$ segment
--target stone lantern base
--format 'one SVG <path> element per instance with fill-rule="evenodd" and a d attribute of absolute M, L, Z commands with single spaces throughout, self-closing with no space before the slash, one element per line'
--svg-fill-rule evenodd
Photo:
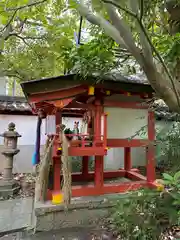
<path fill-rule="evenodd" d="M 20 189 L 20 185 L 14 180 L 8 180 L 10 181 L 5 180 L 1 179 L 3 180 L 0 180 L 0 197 L 7 198 L 8 198 L 16 194 L 17 194 Z"/>

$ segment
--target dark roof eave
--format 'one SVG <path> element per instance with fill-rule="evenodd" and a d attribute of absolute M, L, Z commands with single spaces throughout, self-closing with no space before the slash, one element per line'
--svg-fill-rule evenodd
<path fill-rule="evenodd" d="M 21 96 L 12 96 L 4 95 L 0 95 L 0 101 L 9 102 L 18 102 L 27 103 L 27 101 L 25 97 Z"/>
<path fill-rule="evenodd" d="M 46 78 L 38 80 L 28 81 L 21 83 L 21 86 L 26 97 L 27 99 L 29 95 L 40 92 L 54 91 L 60 89 L 62 89 L 75 86 L 75 85 L 85 83 L 89 84 L 90 80 L 94 82 L 97 78 L 93 76 L 89 77 L 87 77 L 87 80 L 83 82 L 82 77 L 76 74 L 71 74 L 67 75 L 64 75 L 50 78 Z M 128 89 L 131 88 L 132 92 L 136 91 L 137 92 L 151 93 L 154 92 L 152 88 L 149 84 L 137 82 L 136 80 L 129 80 L 128 78 L 122 77 L 121 76 L 117 79 L 111 79 L 106 77 L 101 81 L 99 81 L 99 84 L 102 84 L 107 87 L 112 88 L 116 88 L 116 87 Z M 127 79 L 126 81 L 123 79 Z"/>
<path fill-rule="evenodd" d="M 45 82 L 51 80 L 57 80 L 62 78 L 73 77 L 78 76 L 75 74 L 69 74 L 65 75 L 62 75 L 53 77 L 49 77 L 45 78 L 32 80 L 29 81 L 25 81 L 20 84 L 21 86 L 25 84 L 32 84 L 40 82 Z"/>
<path fill-rule="evenodd" d="M 33 111 L 29 111 L 23 110 L 25 111 L 19 110 L 13 110 L 15 111 L 9 110 L 0 110 L 0 114 L 5 115 L 26 115 L 27 116 L 28 115 L 30 116 L 35 115 L 31 112 Z"/>

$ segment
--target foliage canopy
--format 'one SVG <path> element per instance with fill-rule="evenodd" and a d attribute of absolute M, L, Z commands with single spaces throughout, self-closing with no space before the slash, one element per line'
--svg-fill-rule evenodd
<path fill-rule="evenodd" d="M 82 1 L 70 0 L 20 0 L 14 1 L 2 0 L 0 4 L 0 66 L 1 74 L 16 77 L 23 80 L 53 76 L 73 71 L 80 72 L 85 76 L 90 73 L 99 71 L 104 73 L 116 69 L 122 73 L 131 74 L 143 72 L 158 95 L 175 111 L 179 111 L 179 81 L 175 81 L 180 79 L 179 67 L 180 63 L 179 57 L 180 47 L 179 21 L 180 16 L 179 12 L 180 8 L 179 0 L 166 0 L 168 1 L 156 0 L 151 1 L 145 0 L 126 0 L 121 1 L 105 0 Z M 83 45 L 77 46 L 73 35 L 78 32 L 80 15 L 91 23 L 91 25 L 84 20 L 82 28 L 88 35 L 88 42 Z"/>

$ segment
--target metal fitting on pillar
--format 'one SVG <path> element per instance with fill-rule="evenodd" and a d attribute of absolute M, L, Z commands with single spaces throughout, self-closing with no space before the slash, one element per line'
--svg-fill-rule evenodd
<path fill-rule="evenodd" d="M 0 196 L 7 197 L 11 196 L 19 190 L 19 186 L 16 181 L 15 182 L 12 175 L 13 167 L 13 159 L 15 155 L 19 153 L 20 150 L 17 147 L 18 138 L 22 136 L 17 132 L 15 130 L 15 124 L 11 122 L 8 126 L 8 131 L 6 131 L 2 134 L 0 134 L 0 136 L 4 138 L 4 148 L 2 152 L 0 153 L 5 156 L 4 163 L 3 178 L 0 182 Z"/>

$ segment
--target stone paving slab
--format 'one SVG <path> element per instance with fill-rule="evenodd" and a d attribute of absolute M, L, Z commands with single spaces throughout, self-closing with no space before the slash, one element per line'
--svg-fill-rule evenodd
<path fill-rule="evenodd" d="M 16 230 L 34 226 L 34 223 L 32 222 L 34 219 L 33 204 L 33 200 L 30 196 L 29 198 L 19 199 L 15 199 L 3 201 L 0 201 L 0 234 L 3 232 L 12 232 Z M 73 201 L 81 202 L 88 201 L 102 200 L 107 197 L 106 196 L 105 194 L 104 196 L 94 197 L 90 197 L 76 198 L 75 197 Z M 107 195 L 111 198 L 118 197 L 115 195 Z"/>
<path fill-rule="evenodd" d="M 24 228 L 29 227 L 32 225 L 32 212 L 33 202 L 32 198 L 26 198 L 24 199 L 15 199 L 4 201 L 0 201 L 0 233 L 5 232 L 14 231 L 12 230 L 20 229 Z"/>

